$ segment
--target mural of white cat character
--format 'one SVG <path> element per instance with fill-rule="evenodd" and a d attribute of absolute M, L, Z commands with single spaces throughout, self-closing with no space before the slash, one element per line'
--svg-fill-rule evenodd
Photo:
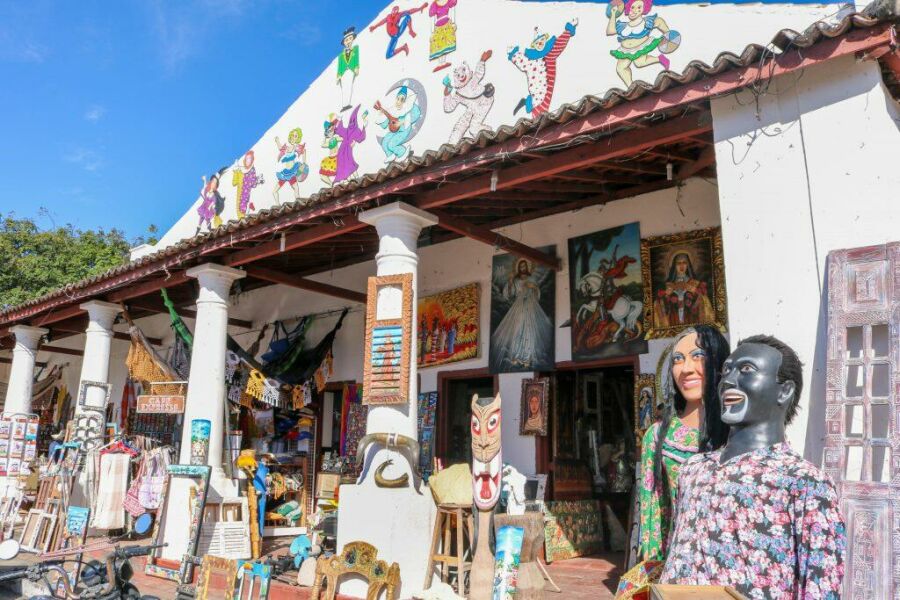
<path fill-rule="evenodd" d="M 450 134 L 449 143 L 454 144 L 458 142 L 467 134 L 472 137 L 476 137 L 481 131 L 491 129 L 484 122 L 487 115 L 493 106 L 495 89 L 493 83 L 482 83 L 486 72 L 486 61 L 492 57 L 492 50 L 486 50 L 481 56 L 474 70 L 464 61 L 454 68 L 452 74 L 443 79 L 444 90 L 443 107 L 445 113 L 453 113 L 461 104 L 465 110 L 456 122 Z"/>

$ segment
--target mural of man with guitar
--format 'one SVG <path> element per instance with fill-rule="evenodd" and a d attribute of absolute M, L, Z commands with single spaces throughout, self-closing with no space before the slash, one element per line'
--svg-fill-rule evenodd
<path fill-rule="evenodd" d="M 379 101 L 375 103 L 374 108 L 383 114 L 385 119 L 377 124 L 388 132 L 379 140 L 386 156 L 385 162 L 405 159 L 410 152 L 408 143 L 421 126 L 420 121 L 424 117 L 417 95 L 410 99 L 408 86 L 402 84 L 397 90 L 393 109 L 389 111 L 383 107 Z"/>

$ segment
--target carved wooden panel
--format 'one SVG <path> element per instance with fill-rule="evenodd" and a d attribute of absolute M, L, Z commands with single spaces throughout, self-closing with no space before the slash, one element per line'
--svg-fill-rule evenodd
<path fill-rule="evenodd" d="M 850 600 L 900 599 L 900 374 L 900 338 L 900 242 L 885 245 L 831 252 L 828 261 L 828 303 L 825 447 L 822 466 L 837 484 L 847 528 L 848 541 L 843 598 Z"/>
<path fill-rule="evenodd" d="M 403 274 L 388 276 L 370 277 L 368 283 L 363 392 L 363 404 L 375 405 L 392 404 L 403 404 L 409 401 L 409 382 L 412 341 L 412 274 Z M 400 296 L 391 298 L 392 293 Z"/>

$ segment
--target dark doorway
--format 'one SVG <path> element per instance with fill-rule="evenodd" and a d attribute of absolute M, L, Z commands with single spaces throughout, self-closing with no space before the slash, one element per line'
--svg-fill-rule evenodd
<path fill-rule="evenodd" d="M 476 375 L 467 375 L 453 372 L 440 375 L 440 391 L 437 415 L 437 455 L 443 459 L 445 466 L 461 463 L 471 463 L 471 434 L 470 430 L 471 408 L 471 400 L 474 393 L 480 397 L 493 396 L 495 392 L 495 377 L 480 372 Z"/>

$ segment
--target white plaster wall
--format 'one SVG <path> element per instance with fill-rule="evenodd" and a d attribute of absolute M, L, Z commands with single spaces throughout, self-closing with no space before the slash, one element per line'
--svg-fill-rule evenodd
<path fill-rule="evenodd" d="M 434 62 L 428 60 L 431 20 L 426 13 L 413 16 L 416 39 L 405 35 L 402 41 L 409 44 L 410 54 L 384 58 L 388 38 L 383 28 L 369 33 L 367 24 L 355 22 L 353 15 L 341 15 L 347 24 L 357 25 L 361 70 L 354 87 L 353 102 L 369 112 L 367 139 L 354 149 L 359 175 L 376 172 L 385 165 L 385 156 L 376 138 L 385 131 L 376 124 L 384 118 L 372 108 L 378 99 L 387 107 L 393 107 L 393 95 L 385 96 L 389 87 L 406 76 L 420 81 L 429 105 L 421 130 L 410 143 L 415 156 L 445 144 L 464 107 L 448 114 L 443 111 L 443 78 L 464 60 L 474 68 L 483 50 L 492 50 L 483 82 L 495 85 L 494 104 L 485 121 L 493 129 L 530 117 L 524 110 L 514 116 L 513 109 L 528 92 L 525 77 L 508 58 L 509 47 L 525 48 L 533 41 L 535 28 L 550 35 L 561 35 L 568 20 L 578 19 L 576 33 L 558 60 L 556 84 L 550 110 L 588 95 L 603 96 L 609 89 L 626 87 L 617 75 L 611 51 L 619 46 L 614 36 L 607 36 L 606 2 L 523 2 L 515 0 L 461 0 L 455 10 L 457 49 L 447 57 L 454 67 L 433 73 Z M 682 35 L 681 47 L 668 55 L 672 71 L 681 72 L 692 59 L 711 64 L 721 51 L 739 53 L 750 43 L 767 44 L 778 31 L 787 27 L 800 31 L 818 19 L 833 15 L 840 9 L 840 4 L 692 4 L 656 5 L 651 11 Z M 288 107 L 284 115 L 249 148 L 254 151 L 256 172 L 265 177 L 267 183 L 253 190 L 251 198 L 257 210 L 294 200 L 288 186 L 283 187 L 278 200 L 273 196 L 277 159 L 276 135 L 284 142 L 291 128 L 302 128 L 310 173 L 300 187 L 300 195 L 307 198 L 325 186 L 317 173 L 326 150 L 322 148 L 324 119 L 331 113 L 341 113 L 341 93 L 336 81 L 336 60 L 323 66 L 323 73 Z M 163 237 L 157 248 L 168 246 L 197 232 L 199 197 L 184 198 L 185 214 Z M 219 191 L 225 198 L 224 222 L 236 218 L 236 188 L 232 187 L 232 164 L 222 175 Z M 659 64 L 632 70 L 635 81 L 653 82 L 662 69 Z M 405 10 L 420 6 L 420 0 L 399 0 L 388 4 L 372 23 L 379 21 L 394 4 Z M 201 175 L 209 176 L 223 165 L 214 164 L 197 173 L 198 189 Z M 333 44 L 336 58 L 340 49 L 340 39 L 324 42 Z"/>
<path fill-rule="evenodd" d="M 563 261 L 563 269 L 556 275 L 555 329 L 557 362 L 571 360 L 570 328 L 559 328 L 569 317 L 567 239 L 591 232 L 639 220 L 643 237 L 716 226 L 719 222 L 715 182 L 694 178 L 679 190 L 666 190 L 582 210 L 549 217 L 499 230 L 503 234 L 535 247 L 554 244 Z M 442 291 L 475 281 L 481 283 L 481 333 L 479 357 L 470 360 L 419 370 L 422 391 L 436 391 L 438 372 L 445 371 L 487 368 L 490 307 L 490 278 L 493 247 L 467 239 L 453 241 L 420 249 L 419 274 L 420 296 Z M 255 327 L 274 320 L 352 307 L 334 344 L 335 366 L 334 380 L 362 381 L 365 312 L 359 305 L 283 286 L 274 286 L 245 293 L 234 301 L 232 315 L 253 320 Z M 519 400 L 522 379 L 534 374 L 500 374 L 499 387 L 503 399 L 503 429 L 504 459 L 526 474 L 535 471 L 535 437 L 519 435 Z M 319 280 L 358 291 L 365 291 L 367 278 L 375 274 L 374 260 L 313 277 Z M 660 354 L 669 341 L 651 340 L 648 353 L 640 357 L 641 372 L 654 372 Z M 333 325 L 338 315 L 332 314 L 317 319 L 306 337 L 314 345 Z M 257 337 L 256 331 L 242 333 L 234 329 L 233 334 L 245 348 Z M 268 333 L 260 347 L 264 351 L 269 337 Z"/>
<path fill-rule="evenodd" d="M 748 92 L 712 101 L 732 340 L 758 333 L 772 333 L 794 347 L 805 364 L 805 386 L 800 413 L 787 432 L 790 442 L 810 460 L 820 463 L 824 437 L 824 391 L 826 319 L 826 258 L 831 250 L 878 244 L 900 239 L 900 171 L 896 168 L 900 140 L 900 110 L 884 90 L 877 65 L 847 57 L 776 79 L 757 104 Z"/>

